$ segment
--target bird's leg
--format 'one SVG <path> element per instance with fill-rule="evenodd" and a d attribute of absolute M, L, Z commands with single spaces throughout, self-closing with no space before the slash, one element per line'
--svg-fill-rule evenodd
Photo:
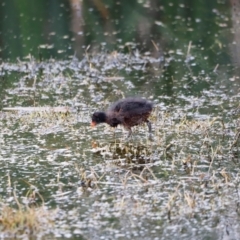
<path fill-rule="evenodd" d="M 148 120 L 146 122 L 148 126 L 149 132 L 149 140 L 152 141 L 153 141 L 152 130 L 151 122 Z"/>
<path fill-rule="evenodd" d="M 132 132 L 131 127 L 126 124 L 123 124 L 124 129 L 128 131 L 127 139 L 128 138 L 132 136 Z"/>
<path fill-rule="evenodd" d="M 152 129 L 151 122 L 149 120 L 146 120 L 147 126 L 148 124 L 149 133 L 153 132 L 152 131 Z"/>
<path fill-rule="evenodd" d="M 130 127 L 126 129 L 128 130 L 128 133 L 127 138 L 131 137 L 132 135 L 132 131 Z"/>

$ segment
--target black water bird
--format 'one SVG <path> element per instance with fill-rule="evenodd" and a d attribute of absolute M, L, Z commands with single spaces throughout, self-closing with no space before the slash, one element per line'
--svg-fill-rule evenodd
<path fill-rule="evenodd" d="M 96 112 L 92 115 L 92 119 L 91 126 L 93 127 L 98 124 L 102 123 L 106 123 L 110 125 L 112 127 L 116 127 L 119 125 L 123 125 L 125 129 L 127 129 L 129 133 L 128 132 L 128 137 L 131 136 L 132 132 L 131 127 L 138 125 L 145 122 L 148 126 L 149 132 L 150 134 L 152 130 L 151 123 L 148 119 L 153 109 L 153 103 L 144 99 L 136 97 L 131 97 L 123 99 L 122 99 L 114 103 L 110 106 L 106 112 Z"/>

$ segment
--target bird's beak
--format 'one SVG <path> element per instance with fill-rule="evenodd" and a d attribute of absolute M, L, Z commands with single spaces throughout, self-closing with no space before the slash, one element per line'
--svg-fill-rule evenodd
<path fill-rule="evenodd" d="M 92 121 L 91 123 L 91 127 L 95 127 L 96 126 L 96 122 Z"/>

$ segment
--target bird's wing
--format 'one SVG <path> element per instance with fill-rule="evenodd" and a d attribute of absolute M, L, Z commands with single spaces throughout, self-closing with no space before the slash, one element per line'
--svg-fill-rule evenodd
<path fill-rule="evenodd" d="M 123 102 L 125 103 L 119 102 L 115 107 L 115 111 L 119 113 L 117 114 L 124 116 L 125 118 L 128 117 L 145 114 L 151 111 L 152 109 L 152 105 L 147 103 L 147 102 L 132 101 L 130 102 Z"/>

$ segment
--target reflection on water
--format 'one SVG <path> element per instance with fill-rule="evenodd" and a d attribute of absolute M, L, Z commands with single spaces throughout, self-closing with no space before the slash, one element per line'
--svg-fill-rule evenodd
<path fill-rule="evenodd" d="M 191 60 L 188 47 L 190 42 L 192 43 L 192 52 L 208 64 L 214 65 L 227 62 L 228 43 L 232 43 L 228 36 L 231 31 L 231 19 L 235 30 L 237 26 L 238 1 L 231 1 L 232 5 L 225 1 L 198 2 L 193 5 L 192 1 L 170 2 L 157 0 L 151 1 L 126 1 L 110 2 L 106 0 L 96 1 L 79 1 L 71 0 L 67 1 L 61 0 L 56 2 L 47 0 L 37 1 L 30 1 L 20 0 L 16 2 L 12 0 L 2 0 L 0 7 L 0 17 L 1 27 L 0 32 L 1 58 L 13 60 L 17 57 L 25 57 L 30 54 L 39 59 L 52 57 L 57 58 L 66 58 L 73 55 L 80 57 L 87 51 L 94 52 L 105 50 L 130 51 L 137 49 L 156 58 L 177 50 L 182 54 L 188 56 L 186 60 Z M 237 32 L 235 31 L 234 42 L 239 43 Z"/>

